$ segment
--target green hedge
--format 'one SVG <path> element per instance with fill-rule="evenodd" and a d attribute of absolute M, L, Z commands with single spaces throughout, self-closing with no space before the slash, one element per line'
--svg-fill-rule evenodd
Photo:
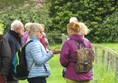
<path fill-rule="evenodd" d="M 52 0 L 52 1 L 49 5 L 50 16 L 52 19 L 52 25 L 49 27 L 52 29 L 56 29 L 58 31 L 59 29 L 62 33 L 66 33 L 66 26 L 69 21 L 70 17 L 74 16 L 78 18 L 78 20 L 85 23 L 91 31 L 87 36 L 87 38 L 88 38 L 93 42 L 104 42 L 102 41 L 101 40 L 101 39 L 103 35 L 105 36 L 103 37 L 108 38 L 103 34 L 101 34 L 102 32 L 102 28 L 101 26 L 104 21 L 105 21 L 107 16 L 111 15 L 116 11 L 117 7 L 118 4 L 116 0 L 104 0 L 100 1 L 90 0 L 68 0 L 70 1 L 66 0 Z M 110 42 L 112 41 L 107 40 Z"/>

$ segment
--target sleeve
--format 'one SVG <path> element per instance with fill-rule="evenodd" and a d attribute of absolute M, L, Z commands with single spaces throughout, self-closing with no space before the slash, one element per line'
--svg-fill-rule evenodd
<path fill-rule="evenodd" d="M 69 47 L 67 46 L 69 46 L 67 42 L 65 42 L 62 47 L 60 55 L 60 62 L 63 67 L 67 67 L 69 63 Z"/>
<path fill-rule="evenodd" d="M 43 45 L 35 42 L 32 42 L 31 46 L 30 44 L 31 50 L 30 52 L 33 58 L 33 59 L 37 65 L 42 65 L 43 64 L 53 57 L 53 52 L 51 51 L 47 52 L 49 53 L 46 52 L 44 47 L 42 46 Z"/>
<path fill-rule="evenodd" d="M 1 74 L 7 76 L 10 66 L 12 57 L 11 59 L 11 50 L 8 42 L 7 39 L 4 38 L 2 44 L 1 50 L 2 60 L 2 65 Z"/>

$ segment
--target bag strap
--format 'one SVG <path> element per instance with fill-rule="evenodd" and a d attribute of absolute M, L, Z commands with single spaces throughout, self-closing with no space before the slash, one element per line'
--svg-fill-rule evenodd
<path fill-rule="evenodd" d="M 25 51 L 26 46 L 30 43 L 34 41 L 32 40 L 28 41 L 24 46 L 24 53 Z M 30 71 L 34 63 L 34 60 L 30 66 L 29 71 Z"/>
<path fill-rule="evenodd" d="M 32 40 L 28 41 L 24 46 L 24 48 L 30 43 L 34 41 Z"/>
<path fill-rule="evenodd" d="M 81 44 L 79 43 L 75 40 L 73 40 L 76 44 L 78 47 L 79 48 L 83 48 L 79 45 Z M 82 47 L 86 47 L 85 44 L 86 42 L 84 38 L 83 44 L 84 46 Z M 75 54 L 76 53 L 74 53 L 70 55 L 70 57 Z M 72 61 L 71 58 L 70 61 Z"/>
<path fill-rule="evenodd" d="M 83 43 L 86 48 L 86 39 L 84 39 Z"/>
<path fill-rule="evenodd" d="M 73 40 L 76 44 L 78 47 L 79 48 L 86 47 L 86 43 L 85 38 L 83 42 L 82 42 L 84 46 L 81 46 L 80 43 L 79 43 L 75 40 Z"/>

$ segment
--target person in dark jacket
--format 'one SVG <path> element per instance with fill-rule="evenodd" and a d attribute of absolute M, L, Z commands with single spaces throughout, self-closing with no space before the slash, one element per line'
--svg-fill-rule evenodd
<path fill-rule="evenodd" d="M 9 70 L 11 62 L 11 52 L 9 44 L 6 38 L 3 37 L 3 35 L 0 35 L 0 83 L 6 83 L 7 81 L 7 77 Z"/>
<path fill-rule="evenodd" d="M 10 30 L 3 36 L 6 38 L 7 38 L 11 49 L 12 63 L 10 67 L 10 71 L 7 79 L 8 80 L 7 83 L 18 83 L 18 81 L 16 77 L 14 75 L 14 71 L 15 67 L 14 69 L 15 66 L 13 65 L 16 65 L 15 57 L 17 57 L 15 55 L 18 50 L 19 50 L 22 45 L 21 36 L 23 36 L 24 32 L 24 27 L 21 21 L 17 20 L 16 20 L 12 22 Z"/>
<path fill-rule="evenodd" d="M 67 83 L 90 83 L 90 80 L 94 79 L 91 77 L 93 77 L 93 73 L 92 69 L 89 71 L 85 73 L 83 73 L 77 74 L 75 70 L 76 53 L 75 53 L 78 48 L 78 47 L 74 41 L 78 42 L 79 44 L 84 42 L 85 40 L 86 44 L 86 48 L 88 48 L 92 49 L 92 47 L 91 43 L 88 39 L 84 37 L 83 32 L 84 31 L 89 31 L 87 30 L 83 30 L 85 29 L 81 26 L 80 26 L 79 22 L 72 22 L 68 24 L 67 27 L 67 32 L 70 38 L 66 41 L 64 43 L 61 50 L 60 58 L 60 62 L 62 66 L 66 68 L 66 72 L 65 76 L 66 80 Z M 74 52 L 75 54 L 73 54 Z M 93 56 L 94 58 L 94 55 Z"/>

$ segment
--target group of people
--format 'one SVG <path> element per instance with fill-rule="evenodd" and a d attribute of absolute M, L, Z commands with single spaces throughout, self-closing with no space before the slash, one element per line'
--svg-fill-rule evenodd
<path fill-rule="evenodd" d="M 0 44 L 0 83 L 18 83 L 18 79 L 14 76 L 14 66 L 16 62 L 15 60 L 14 62 L 15 55 L 18 50 L 28 42 L 32 40 L 26 47 L 25 51 L 26 53 L 26 59 L 28 67 L 29 72 L 28 77 L 27 79 L 29 83 L 47 83 L 46 80 L 47 76 L 48 78 L 50 74 L 50 67 L 48 62 L 53 56 L 54 58 L 54 54 L 60 54 L 60 63 L 65 69 L 66 67 L 66 72 L 65 76 L 66 80 L 67 83 L 89 83 L 92 78 L 93 74 L 91 69 L 88 73 L 77 74 L 74 69 L 74 67 L 75 63 L 71 62 L 70 59 L 76 60 L 76 56 L 75 55 L 71 56 L 70 57 L 71 53 L 75 52 L 78 48 L 73 41 L 74 40 L 75 40 L 79 43 L 84 42 L 82 41 L 86 40 L 86 47 L 88 48 L 92 48 L 92 46 L 89 40 L 83 36 L 86 35 L 89 31 L 89 30 L 84 23 L 78 21 L 76 17 L 71 17 L 73 18 L 70 18 L 69 22 L 67 25 L 67 31 L 69 38 L 67 41 L 65 41 L 62 47 L 61 51 L 55 48 L 51 51 L 49 47 L 49 44 L 46 35 L 44 31 L 45 28 L 44 24 L 36 23 L 29 22 L 25 24 L 25 28 L 22 22 L 18 20 L 16 20 L 11 23 L 11 27 L 5 35 L 0 37 L 2 44 Z M 24 28 L 26 31 L 27 32 L 24 32 Z"/>

